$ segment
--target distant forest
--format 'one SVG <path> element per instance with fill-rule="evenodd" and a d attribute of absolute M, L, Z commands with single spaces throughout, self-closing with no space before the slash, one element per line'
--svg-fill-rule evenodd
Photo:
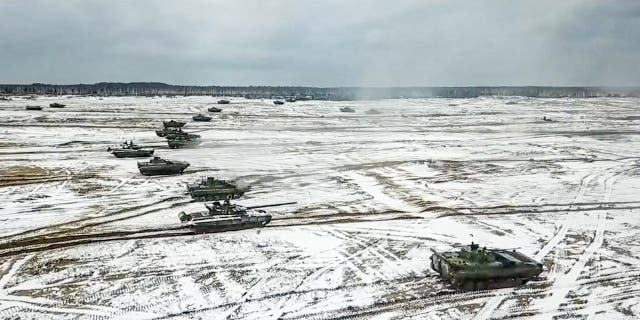
<path fill-rule="evenodd" d="M 0 95 L 85 95 L 108 96 L 146 96 L 169 95 L 199 95 L 272 99 L 279 98 L 293 97 L 297 99 L 334 100 L 380 99 L 393 98 L 470 98 L 482 96 L 515 96 L 553 98 L 571 97 L 576 98 L 603 97 L 640 97 L 640 87 L 555 87 L 533 86 L 467 87 L 401 87 L 381 88 L 373 87 L 304 87 L 282 86 L 184 86 L 153 82 L 115 83 L 104 82 L 93 84 L 57 85 L 49 84 L 0 84 Z"/>

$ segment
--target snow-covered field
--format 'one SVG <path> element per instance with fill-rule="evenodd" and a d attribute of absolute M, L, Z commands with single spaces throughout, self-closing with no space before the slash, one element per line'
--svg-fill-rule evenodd
<path fill-rule="evenodd" d="M 218 100 L 212 97 L 147 98 L 43 97 L 0 102 L 0 319 L 369 319 L 425 319 L 552 318 L 635 319 L 640 317 L 640 158 L 640 99 L 546 99 L 506 98 L 395 100 L 345 102 L 307 101 L 275 106 L 269 101 L 236 99 L 209 123 L 188 123 L 185 129 L 202 135 L 201 143 L 190 149 L 171 150 L 154 132 L 162 120 L 188 120 Z M 487 246 L 515 248 L 545 263 L 544 279 L 516 288 L 458 293 L 441 282 L 429 267 L 430 249 L 448 250 L 471 241 Z M 191 202 L 183 185 L 207 174 L 252 185 L 240 204 L 250 205 L 297 201 L 295 205 L 269 208 L 275 219 L 266 229 L 195 235 L 177 229 L 179 212 L 202 210 L 202 203 Z M 184 175 L 165 177 L 140 176 L 134 159 L 116 159 L 104 150 L 127 139 L 155 147 L 158 156 L 192 163 Z M 63 110 L 47 107 L 53 101 L 68 104 Z M 43 111 L 25 111 L 25 105 L 43 105 Z M 356 113 L 340 113 L 340 106 L 351 106 Z"/>

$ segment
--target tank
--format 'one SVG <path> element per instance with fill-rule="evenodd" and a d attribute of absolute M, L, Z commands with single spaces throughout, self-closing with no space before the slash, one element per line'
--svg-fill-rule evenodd
<path fill-rule="evenodd" d="M 181 222 L 188 225 L 197 232 L 218 232 L 238 230 L 253 228 L 260 228 L 265 226 L 270 222 L 272 217 L 260 208 L 270 207 L 290 204 L 294 204 L 295 202 L 282 203 L 248 207 L 232 204 L 227 201 L 223 204 L 215 202 L 210 206 L 205 206 L 207 211 L 191 213 L 180 212 L 179 217 Z"/>
<path fill-rule="evenodd" d="M 284 103 L 285 102 L 280 100 L 276 100 L 272 102 L 276 105 L 283 105 Z"/>
<path fill-rule="evenodd" d="M 28 105 L 30 106 L 26 106 L 25 109 L 28 110 L 42 110 L 42 107 L 40 106 L 34 106 Z"/>
<path fill-rule="evenodd" d="M 541 263 L 515 250 L 501 249 L 488 249 L 472 242 L 471 245 L 461 247 L 459 251 L 443 252 L 438 252 L 432 249 L 433 253 L 431 257 L 431 268 L 439 274 L 443 280 L 450 282 L 455 287 L 466 291 L 475 290 L 481 290 L 497 288 L 512 287 L 524 284 L 531 280 L 536 280 L 543 268 Z"/>
<path fill-rule="evenodd" d="M 349 107 L 341 107 L 339 110 L 342 112 L 354 113 L 355 111 L 355 110 Z"/>
<path fill-rule="evenodd" d="M 296 102 L 296 98 L 294 97 L 288 97 L 284 100 L 287 102 L 291 102 L 290 103 Z"/>
<path fill-rule="evenodd" d="M 218 100 L 217 103 L 220 104 L 229 104 L 230 102 L 231 101 L 224 99 L 220 99 L 222 100 Z"/>
<path fill-rule="evenodd" d="M 154 149 L 113 149 L 112 148 L 111 153 L 118 158 L 126 158 L 145 157 L 149 157 L 153 155 L 154 151 Z"/>
<path fill-rule="evenodd" d="M 229 181 L 217 179 L 214 177 L 207 177 L 196 183 L 187 185 L 187 190 L 192 198 L 198 201 L 217 201 L 231 199 L 236 199 L 242 196 L 247 189 L 238 187 Z"/>
<path fill-rule="evenodd" d="M 211 106 L 213 107 L 209 107 L 208 110 L 208 111 L 213 113 L 217 113 L 222 111 L 222 109 L 215 107 Z"/>
<path fill-rule="evenodd" d="M 197 115 L 192 117 L 193 120 L 196 121 L 206 122 L 211 120 L 213 118 L 211 117 L 206 115 L 200 114 Z"/>
<path fill-rule="evenodd" d="M 154 152 L 154 149 L 147 148 L 143 148 L 143 147 L 135 144 L 131 141 L 126 141 L 121 144 L 119 148 L 112 148 L 110 147 L 106 150 L 109 151 L 115 156 L 119 158 L 147 157 L 152 156 Z"/>
<path fill-rule="evenodd" d="M 49 107 L 54 108 L 62 108 L 66 106 L 63 104 L 57 103 L 53 103 L 49 105 Z"/>
<path fill-rule="evenodd" d="M 190 164 L 184 161 L 176 161 L 166 160 L 159 157 L 153 157 L 150 161 L 146 162 L 138 162 L 137 165 L 140 172 L 144 175 L 162 175 L 181 174 Z"/>
<path fill-rule="evenodd" d="M 187 123 L 178 121 L 172 120 L 169 121 L 163 121 L 163 124 L 164 128 L 171 128 L 169 127 L 176 128 L 180 128 L 182 127 Z"/>

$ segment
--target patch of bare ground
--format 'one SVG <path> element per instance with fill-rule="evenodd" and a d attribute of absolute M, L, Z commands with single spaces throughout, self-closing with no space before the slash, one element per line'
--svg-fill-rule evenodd
<path fill-rule="evenodd" d="M 52 169 L 35 166 L 13 166 L 8 168 L 0 169 L 0 187 L 42 183 L 53 182 L 57 182 L 74 179 L 86 179 L 95 177 L 95 175 L 86 173 L 80 174 L 75 174 L 69 170 L 57 169 Z"/>

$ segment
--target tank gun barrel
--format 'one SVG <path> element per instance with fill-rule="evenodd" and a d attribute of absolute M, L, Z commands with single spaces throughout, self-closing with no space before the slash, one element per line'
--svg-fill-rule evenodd
<path fill-rule="evenodd" d="M 263 205 L 254 206 L 246 207 L 246 209 L 253 209 L 271 207 L 287 205 L 295 204 L 298 202 L 285 202 L 283 203 L 279 203 Z"/>

